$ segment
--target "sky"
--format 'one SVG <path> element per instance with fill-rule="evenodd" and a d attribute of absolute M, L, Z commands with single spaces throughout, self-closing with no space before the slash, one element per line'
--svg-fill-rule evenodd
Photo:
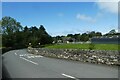
<path fill-rule="evenodd" d="M 7 16 L 9 16 L 15 19 L 19 22 L 20 22 L 23 27 L 25 26 L 32 27 L 30 26 L 35 26 L 40 27 L 38 26 L 43 25 L 48 33 L 52 36 L 63 35 L 79 33 L 81 33 L 81 34 L 88 31 L 98 31 L 103 33 L 104 34 L 108 32 L 112 29 L 114 29 L 118 30 L 118 3 L 116 2 L 2 2 L 2 17 Z"/>

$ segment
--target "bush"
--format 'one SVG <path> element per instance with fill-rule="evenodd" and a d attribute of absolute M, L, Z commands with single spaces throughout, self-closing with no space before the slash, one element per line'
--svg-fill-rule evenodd
<path fill-rule="evenodd" d="M 89 45 L 89 49 L 91 50 L 95 49 L 95 44 L 91 43 Z"/>

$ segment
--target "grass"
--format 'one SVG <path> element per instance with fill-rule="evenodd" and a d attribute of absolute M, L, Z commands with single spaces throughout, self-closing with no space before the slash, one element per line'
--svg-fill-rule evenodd
<path fill-rule="evenodd" d="M 56 44 L 54 45 L 46 45 L 45 48 L 50 48 L 63 49 L 89 49 L 89 44 Z M 93 44 L 95 45 L 94 48 L 96 50 L 118 50 L 118 48 L 120 51 L 119 46 L 120 48 L 120 45 L 116 44 Z"/>

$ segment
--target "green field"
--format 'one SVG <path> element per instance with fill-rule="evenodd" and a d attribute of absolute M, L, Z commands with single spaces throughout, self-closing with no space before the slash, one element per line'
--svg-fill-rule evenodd
<path fill-rule="evenodd" d="M 56 44 L 52 45 L 48 45 L 44 47 L 47 48 L 51 48 L 64 49 L 89 49 L 89 46 L 91 45 L 87 44 Z M 94 49 L 99 50 L 118 50 L 119 49 L 120 50 L 118 47 L 120 47 L 120 45 L 116 44 L 94 44 Z"/>

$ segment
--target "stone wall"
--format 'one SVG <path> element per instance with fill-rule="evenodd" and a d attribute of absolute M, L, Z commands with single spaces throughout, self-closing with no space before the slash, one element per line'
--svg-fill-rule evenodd
<path fill-rule="evenodd" d="M 48 57 L 59 58 L 63 59 L 74 60 L 84 62 L 86 62 L 100 64 L 115 65 L 120 65 L 118 58 L 119 60 L 119 53 L 116 49 L 115 51 L 111 50 L 93 50 L 77 49 L 55 49 L 39 48 L 28 48 L 28 52 L 34 54 L 40 55 Z"/>

